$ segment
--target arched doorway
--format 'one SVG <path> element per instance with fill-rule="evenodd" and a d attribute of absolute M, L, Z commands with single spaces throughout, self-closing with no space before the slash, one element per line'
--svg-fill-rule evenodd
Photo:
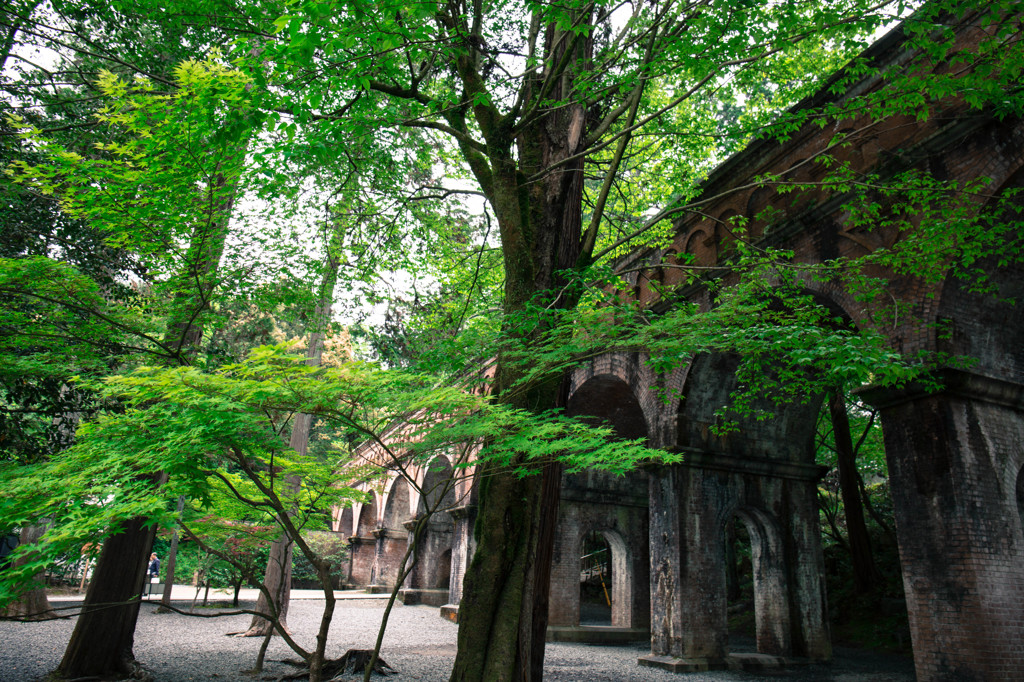
<path fill-rule="evenodd" d="M 580 571 L 580 625 L 612 625 L 612 550 L 603 536 L 597 532 L 590 532 L 583 538 L 581 546 Z"/>
<path fill-rule="evenodd" d="M 377 539 L 376 551 L 377 555 L 374 576 L 374 584 L 393 587 L 398 580 L 401 560 L 405 553 L 408 545 L 407 531 L 404 524 L 409 519 L 410 497 L 409 485 L 403 476 L 395 478 L 388 493 L 380 526 L 374 533 Z"/>
<path fill-rule="evenodd" d="M 406 583 L 404 598 L 407 603 L 426 603 L 440 606 L 448 602 L 448 592 L 451 582 L 454 523 L 452 511 L 456 503 L 455 479 L 453 469 L 447 458 L 440 456 L 432 460 L 424 474 L 417 510 L 417 519 L 426 518 L 416 550 L 416 564 Z"/>
<path fill-rule="evenodd" d="M 787 570 L 780 531 L 773 518 L 765 512 L 749 508 L 742 508 L 737 511 L 725 528 L 727 611 L 729 615 L 730 650 L 744 648 L 744 638 L 753 635 L 758 653 L 788 656 L 792 653 L 790 608 L 787 581 Z M 735 583 L 731 586 L 728 572 L 735 570 Z"/>
<path fill-rule="evenodd" d="M 371 498 L 359 507 L 355 535 L 350 538 L 350 581 L 354 586 L 365 587 L 372 584 L 376 550 L 376 540 L 374 533 L 377 527 L 377 498 L 375 493 L 371 493 Z"/>

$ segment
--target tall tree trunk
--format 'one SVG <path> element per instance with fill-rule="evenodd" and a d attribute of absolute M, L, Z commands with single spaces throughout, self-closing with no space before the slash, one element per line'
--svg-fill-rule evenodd
<path fill-rule="evenodd" d="M 882 579 L 874 561 L 860 495 L 859 483 L 849 422 L 843 391 L 838 389 L 829 397 L 829 409 L 832 422 L 839 470 L 840 490 L 842 496 L 854 576 L 855 590 L 860 593 L 869 592 Z"/>
<path fill-rule="evenodd" d="M 339 224 L 335 226 L 328 245 L 325 267 L 320 283 L 316 307 L 312 320 L 305 362 L 311 366 L 318 366 L 322 360 L 326 331 L 330 323 L 331 308 L 339 270 L 344 233 L 343 226 Z M 290 598 L 292 563 L 292 540 L 283 534 L 272 544 L 264 579 L 264 584 L 269 592 L 275 596 L 274 605 L 281 627 L 287 628 L 286 618 Z M 261 615 L 254 615 L 248 629 L 239 636 L 264 636 L 273 632 L 274 628 L 272 621 L 267 619 L 273 613 L 265 595 L 261 590 L 255 609 Z M 306 455 L 311 427 L 311 415 L 299 413 L 295 416 L 288 446 L 300 455 Z M 297 490 L 301 484 L 298 478 L 290 477 L 285 484 L 291 490 Z"/>
<path fill-rule="evenodd" d="M 254 610 L 260 615 L 253 615 L 249 628 L 237 635 L 243 637 L 264 636 L 272 634 L 275 629 L 275 620 L 282 628 L 287 629 L 287 614 L 290 601 L 293 541 L 283 534 L 271 544 L 270 553 L 264 577 L 263 584 L 271 594 L 271 601 L 261 590 Z"/>
<path fill-rule="evenodd" d="M 56 617 L 49 602 L 44 588 L 40 586 L 30 590 L 0 611 L 0 616 L 8 618 L 19 618 L 29 620 L 42 620 Z M 19 544 L 27 546 L 38 542 L 48 526 L 44 523 L 26 525 L 20 531 Z M 30 557 L 23 557 L 14 562 L 15 566 L 24 565 Z"/>
<path fill-rule="evenodd" d="M 176 558 L 179 540 L 179 533 L 176 525 L 172 532 L 172 537 L 166 560 L 165 577 L 165 583 L 160 605 L 156 612 L 159 613 L 172 613 L 170 606 L 170 602 L 173 585 L 175 581 Z M 185 501 L 185 496 L 181 495 L 178 499 L 177 506 L 177 518 L 180 519 L 184 509 Z"/>
<path fill-rule="evenodd" d="M 120 532 L 105 541 L 83 605 L 83 614 L 76 624 L 58 671 L 64 677 L 73 678 L 129 673 L 135 664 L 133 654 L 134 630 L 141 604 L 140 594 L 155 536 L 155 527 L 148 525 L 149 518 L 133 518 L 126 522 Z M 198 353 L 202 338 L 204 318 L 210 307 L 210 297 L 217 284 L 217 275 L 228 232 L 228 227 L 237 189 L 238 175 L 221 173 L 211 179 L 209 190 L 209 214 L 194 229 L 186 256 L 186 267 L 178 274 L 174 300 L 163 345 L 170 359 L 179 364 L 190 364 Z M 131 573 L 139 561 L 141 566 L 136 577 Z M 166 481 L 166 476 L 158 476 L 161 484 Z M 112 602 L 119 606 L 107 608 Z M 243 156 L 247 142 L 241 150 Z"/>
<path fill-rule="evenodd" d="M 545 466 L 541 475 L 521 478 L 486 463 L 482 467 L 478 515 L 475 528 L 477 548 L 466 575 L 460 609 L 458 653 L 451 682 L 542 680 L 550 578 L 562 468 L 555 462 Z M 522 131 L 518 139 L 520 170 L 514 169 L 509 158 L 493 157 L 492 202 L 501 230 L 506 279 L 504 311 L 512 325 L 539 293 L 555 309 L 573 308 L 577 300 L 562 290 L 565 281 L 560 273 L 577 266 L 581 253 L 583 175 L 581 161 L 570 161 L 586 131 L 585 113 L 580 106 L 567 106 L 545 115 Z M 559 377 L 509 398 L 502 391 L 516 384 L 526 370 L 498 356 L 494 389 L 498 399 L 538 413 L 566 406 L 567 384 Z M 545 37 L 548 45 L 571 44 L 552 26 Z M 538 339 L 548 322 L 540 320 L 529 336 Z M 570 80 L 568 76 L 550 94 L 557 100 Z M 534 181 L 525 180 L 555 166 L 561 167 Z M 585 56 L 587 44 L 576 46 Z"/>
<path fill-rule="evenodd" d="M 111 536 L 104 544 L 86 595 L 85 602 L 57 672 L 64 677 L 72 679 L 124 675 L 133 673 L 137 667 L 133 654 L 134 632 L 138 616 L 150 548 L 155 536 L 155 526 L 145 527 L 146 519 L 136 518 L 128 521 L 121 532 Z"/>

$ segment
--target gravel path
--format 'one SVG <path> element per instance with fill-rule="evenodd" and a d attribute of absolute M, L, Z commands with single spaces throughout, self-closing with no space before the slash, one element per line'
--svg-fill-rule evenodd
<path fill-rule="evenodd" d="M 615 646 L 552 643 L 547 646 L 545 680 L 549 682 L 682 682 L 783 680 L 849 682 L 914 682 L 913 666 L 910 660 L 837 648 L 834 664 L 768 673 L 719 672 L 682 675 L 637 666 L 637 657 L 649 652 L 647 645 Z M 143 604 L 136 635 L 135 656 L 162 682 L 214 680 L 225 682 L 251 682 L 254 678 L 240 673 L 253 664 L 260 643 L 258 639 L 228 637 L 224 634 L 245 629 L 250 619 L 247 615 L 216 618 L 196 618 L 175 614 L 155 615 L 155 605 Z M 381 656 L 401 674 L 388 678 L 400 682 L 407 680 L 446 681 L 455 655 L 456 626 L 440 618 L 435 607 L 397 605 L 392 613 Z M 35 680 L 56 667 L 74 626 L 73 619 L 38 623 L 0 622 L 0 682 L 27 682 Z M 350 648 L 372 648 L 385 605 L 382 600 L 339 600 L 331 629 L 328 653 L 333 658 Z M 322 606 L 321 600 L 292 600 L 288 624 L 302 645 L 312 648 Z M 294 656 L 276 636 L 267 654 L 266 674 L 276 676 L 293 669 L 276 661 Z"/>

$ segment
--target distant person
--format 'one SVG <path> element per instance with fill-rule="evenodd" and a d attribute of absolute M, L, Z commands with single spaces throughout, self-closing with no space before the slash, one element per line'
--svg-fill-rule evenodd
<path fill-rule="evenodd" d="M 159 576 L 160 562 L 155 552 L 151 554 L 147 572 L 146 596 L 150 591 L 150 584 L 158 581 Z"/>

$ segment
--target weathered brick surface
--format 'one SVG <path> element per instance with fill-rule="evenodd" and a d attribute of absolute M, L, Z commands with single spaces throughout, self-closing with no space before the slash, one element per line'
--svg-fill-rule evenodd
<path fill-rule="evenodd" d="M 892 486 L 916 666 L 919 680 L 1019 680 L 1024 636 L 1024 527 L 1022 523 L 1024 448 L 1024 386 L 959 372 L 945 376 L 946 390 L 930 394 L 918 390 L 876 391 L 868 396 L 881 407 Z"/>
<path fill-rule="evenodd" d="M 550 588 L 549 625 L 580 625 L 580 596 L 582 541 L 589 533 L 599 533 L 608 545 L 611 553 L 611 584 L 607 586 L 611 600 L 611 626 L 646 629 L 650 622 L 649 564 L 646 485 L 646 473 L 635 472 L 620 478 L 589 471 L 566 477 L 563 484 Z"/>

